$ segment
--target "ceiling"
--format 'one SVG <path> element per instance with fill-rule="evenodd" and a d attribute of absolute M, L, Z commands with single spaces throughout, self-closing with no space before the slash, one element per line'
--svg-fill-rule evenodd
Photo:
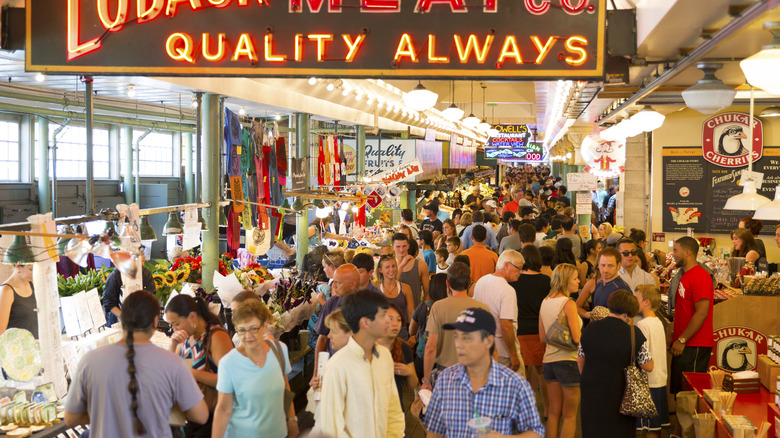
<path fill-rule="evenodd" d="M 354 94 L 341 94 L 346 82 L 353 89 L 360 88 L 386 102 L 400 101 L 402 93 L 412 89 L 418 84 L 411 80 L 316 80 L 313 84 L 307 79 L 189 78 L 158 78 L 109 76 L 93 78 L 96 99 L 132 110 L 160 112 L 177 119 L 179 114 L 194 115 L 191 104 L 193 92 L 202 90 L 227 96 L 226 106 L 237 112 L 242 106 L 250 117 L 270 117 L 308 111 L 317 119 L 372 126 L 381 126 L 385 129 L 404 129 L 408 126 L 427 127 L 422 118 L 415 120 L 412 116 L 368 104 L 366 96 L 357 101 Z M 683 54 L 707 42 L 707 36 L 728 24 L 735 17 L 729 14 L 730 7 L 755 5 L 756 0 L 615 0 L 618 9 L 637 7 L 639 44 L 634 64 L 648 63 L 631 67 L 629 84 L 578 83 L 567 97 L 568 118 L 577 118 L 577 124 L 590 125 L 622 99 L 629 97 L 639 88 L 683 58 Z M 506 81 L 432 81 L 423 81 L 424 86 L 440 95 L 433 115 L 454 103 L 466 112 L 496 123 L 536 123 L 543 132 L 547 127 L 564 125 L 550 120 L 556 87 L 556 82 Z M 36 81 L 36 73 L 24 72 L 24 53 L 0 51 L 0 94 L 5 90 L 59 98 L 66 96 L 70 103 L 82 101 L 85 87 L 78 76 L 47 76 L 43 82 Z M 725 67 L 716 74 L 729 86 L 738 87 L 746 82 L 737 61 L 756 53 L 772 36 L 760 27 L 766 21 L 780 21 L 780 8 L 776 8 L 736 32 L 705 55 L 704 59 L 722 61 Z M 697 82 L 702 75 L 693 64 L 673 76 L 660 88 L 637 103 L 652 103 L 659 112 L 668 113 L 684 107 L 679 91 Z M 135 93 L 133 98 L 128 97 L 127 90 L 132 83 Z M 774 99 L 758 92 L 758 99 Z M 332 82 L 337 85 L 330 92 L 326 86 Z M 780 0 L 761 0 L 772 3 Z M 659 10 L 659 3 L 666 9 Z"/>

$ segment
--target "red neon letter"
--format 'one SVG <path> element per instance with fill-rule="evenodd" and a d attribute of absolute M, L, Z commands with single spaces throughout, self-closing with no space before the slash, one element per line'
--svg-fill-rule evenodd
<path fill-rule="evenodd" d="M 117 7 L 116 18 L 112 21 L 109 16 L 110 14 L 109 9 L 108 0 L 98 0 L 97 3 L 98 16 L 104 28 L 112 32 L 116 32 L 122 29 L 126 21 L 129 9 L 127 0 L 117 0 Z"/>
<path fill-rule="evenodd" d="M 436 37 L 432 34 L 428 34 L 428 63 L 449 63 L 450 59 L 448 56 L 435 56 L 435 45 Z"/>
<path fill-rule="evenodd" d="M 342 34 L 342 37 L 346 44 L 348 48 L 348 53 L 344 60 L 347 62 L 352 62 L 360 48 L 361 48 L 366 36 L 365 34 L 358 34 L 353 42 L 349 34 Z"/>
<path fill-rule="evenodd" d="M 565 11 L 571 15 L 575 15 L 580 13 L 585 9 L 589 2 L 589 0 L 577 0 L 577 6 L 572 6 L 572 0 L 561 0 L 561 5 Z"/>
<path fill-rule="evenodd" d="M 265 52 L 264 57 L 266 61 L 271 62 L 282 62 L 287 59 L 287 55 L 283 54 L 275 55 L 273 53 L 273 33 L 266 33 L 264 40 L 264 48 Z M 242 34 L 242 38 L 243 36 L 246 34 Z"/>
<path fill-rule="evenodd" d="M 147 8 L 147 0 L 137 0 L 137 14 L 138 16 L 137 23 L 142 23 L 151 21 L 157 18 L 162 11 L 163 7 L 164 0 L 152 0 L 152 4 L 151 7 Z"/>
<path fill-rule="evenodd" d="M 326 50 L 325 43 L 333 40 L 333 34 L 308 34 L 307 36 L 309 40 L 317 40 L 317 61 L 321 62 L 325 59 L 326 55 L 325 54 Z"/>
<path fill-rule="evenodd" d="M 168 38 L 166 42 L 166 51 L 169 57 L 178 61 L 186 61 L 194 64 L 194 60 L 192 57 L 193 41 L 190 35 L 185 33 L 173 33 Z"/>
<path fill-rule="evenodd" d="M 325 0 L 305 0 L 309 7 L 309 11 L 313 13 L 318 13 L 320 10 Z M 298 12 L 299 13 L 303 11 L 302 0 L 290 0 L 289 5 L 289 12 L 292 13 Z M 335 13 L 341 12 L 341 0 L 328 0 L 328 12 Z"/>
<path fill-rule="evenodd" d="M 67 9 L 67 60 L 70 61 L 100 48 L 101 44 L 98 36 L 82 44 L 79 44 L 80 30 L 80 16 L 79 18 L 80 9 L 79 0 L 68 0 Z"/>
<path fill-rule="evenodd" d="M 539 53 L 535 61 L 535 64 L 541 64 L 549 53 L 553 46 L 557 38 L 551 35 L 543 46 L 541 43 L 541 41 L 538 36 L 532 34 L 531 39 Z"/>
<path fill-rule="evenodd" d="M 217 51 L 215 54 L 211 54 L 209 48 L 210 42 L 209 33 L 202 33 L 202 51 L 204 58 L 210 61 L 218 61 L 222 60 L 225 56 L 225 33 L 218 33 Z"/>
<path fill-rule="evenodd" d="M 467 63 L 471 52 L 473 51 L 477 61 L 480 65 L 485 62 L 487 53 L 494 39 L 494 35 L 487 35 L 486 39 L 481 51 L 479 50 L 477 37 L 473 34 L 470 34 L 467 41 L 466 47 L 464 48 L 460 35 L 454 35 L 454 39 L 459 58 L 462 63 Z"/>
<path fill-rule="evenodd" d="M 547 12 L 550 6 L 549 1 L 545 0 L 541 1 L 541 5 L 537 5 L 536 2 L 538 0 L 524 0 L 526 8 L 529 12 L 535 15 L 541 15 Z"/>
<path fill-rule="evenodd" d="M 565 62 L 573 66 L 581 66 L 586 62 L 587 58 L 587 51 L 582 47 L 573 44 L 578 43 L 584 46 L 587 46 L 588 40 L 581 36 L 573 36 L 566 39 L 565 46 L 566 50 L 573 54 L 579 55 L 579 58 L 568 57 L 564 58 Z"/>
<path fill-rule="evenodd" d="M 396 64 L 400 62 L 401 58 L 407 57 L 413 62 L 418 62 L 416 49 L 415 51 L 411 38 L 411 37 L 408 33 L 404 33 L 401 38 L 397 47 L 396 52 L 394 56 L 394 60 Z"/>
<path fill-rule="evenodd" d="M 484 3 L 483 12 L 488 13 L 496 13 L 497 11 L 497 0 L 485 0 Z"/>
<path fill-rule="evenodd" d="M 223 8 L 229 5 L 231 0 L 208 0 L 208 1 L 211 5 L 212 6 L 216 8 Z"/>
<path fill-rule="evenodd" d="M 467 10 L 464 0 L 418 0 L 414 10 L 416 12 L 428 13 L 433 3 L 444 3 L 449 5 L 452 12 L 461 12 L 465 13 Z"/>
<path fill-rule="evenodd" d="M 198 10 L 202 8 L 201 0 L 167 0 L 168 2 L 166 9 L 166 16 L 174 17 L 177 13 L 179 3 L 189 2 L 193 11 Z"/>
<path fill-rule="evenodd" d="M 237 61 L 241 56 L 246 56 L 250 61 L 254 62 L 258 60 L 255 46 L 253 38 L 246 33 L 242 33 L 240 37 L 232 58 L 233 61 Z"/>
<path fill-rule="evenodd" d="M 502 65 L 506 58 L 513 58 L 517 64 L 522 64 L 523 62 L 522 58 L 517 42 L 515 35 L 508 35 L 505 40 L 498 59 L 498 63 Z"/>
<path fill-rule="evenodd" d="M 361 11 L 366 12 L 392 12 L 390 13 L 400 12 L 401 8 L 400 1 L 398 0 L 362 0 Z"/>

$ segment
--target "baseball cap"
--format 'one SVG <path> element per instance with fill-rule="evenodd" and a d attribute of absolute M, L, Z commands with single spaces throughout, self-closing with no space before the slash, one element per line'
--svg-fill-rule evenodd
<path fill-rule="evenodd" d="M 459 330 L 465 332 L 471 332 L 479 330 L 485 330 L 489 333 L 495 335 L 496 331 L 496 323 L 494 317 L 489 311 L 476 307 L 464 310 L 459 314 L 454 323 L 449 323 L 442 326 L 444 330 Z"/>
<path fill-rule="evenodd" d="M 497 204 L 495 200 L 488 200 L 485 204 L 486 206 L 490 206 L 492 208 L 497 208 Z"/>
<path fill-rule="evenodd" d="M 434 212 L 438 212 L 439 210 L 438 204 L 433 202 L 426 204 L 424 207 L 424 209 L 433 211 Z"/>

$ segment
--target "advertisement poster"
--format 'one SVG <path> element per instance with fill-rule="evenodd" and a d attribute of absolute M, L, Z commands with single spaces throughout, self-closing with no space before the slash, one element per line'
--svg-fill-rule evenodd
<path fill-rule="evenodd" d="M 752 215 L 752 211 L 726 210 L 722 209 L 729 197 L 742 193 L 743 189 L 739 182 L 742 170 L 748 166 L 735 168 L 723 167 L 707 161 L 702 153 L 702 148 L 692 147 L 668 147 L 663 149 L 663 232 L 685 232 L 689 228 L 696 232 L 717 233 L 728 233 L 737 228 L 740 219 Z M 764 147 L 763 157 L 754 163 L 753 171 L 765 173 L 762 187 L 758 193 L 773 200 L 776 186 L 780 181 L 780 147 Z M 764 228 L 761 235 L 769 236 L 777 221 L 764 221 Z"/>

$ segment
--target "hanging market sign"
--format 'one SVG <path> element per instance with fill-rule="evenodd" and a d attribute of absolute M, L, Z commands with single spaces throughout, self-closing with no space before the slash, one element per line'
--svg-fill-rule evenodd
<path fill-rule="evenodd" d="M 742 167 L 748 165 L 749 157 L 751 162 L 755 162 L 762 157 L 763 143 L 763 134 L 762 123 L 758 118 L 752 117 L 753 130 L 753 138 L 752 147 L 748 137 L 750 130 L 748 121 L 751 117 L 743 113 L 730 112 L 715 115 L 704 121 L 702 131 L 702 152 L 705 159 L 711 163 L 723 167 Z"/>
<path fill-rule="evenodd" d="M 621 174 L 625 171 L 626 153 L 625 139 L 620 139 L 613 141 L 609 141 L 602 139 L 600 134 L 603 129 L 599 127 L 586 136 L 581 145 L 580 151 L 582 158 L 587 164 L 584 170 L 589 173 L 598 177 L 605 178 L 614 177 Z"/>
<path fill-rule="evenodd" d="M 489 138 L 486 146 L 494 148 L 520 148 L 528 146 L 531 138 L 531 133 L 526 124 L 510 124 L 500 125 L 492 125 L 491 128 L 497 130 L 498 134 Z M 539 145 L 539 152 L 541 152 L 541 146 Z"/>
<path fill-rule="evenodd" d="M 227 76 L 289 76 L 453 78 L 477 77 L 557 79 L 562 77 L 599 78 L 604 75 L 605 0 L 528 0 L 508 1 L 488 0 L 467 4 L 465 0 L 365 0 L 349 2 L 336 0 L 37 0 L 27 2 L 26 70 L 56 73 Z"/>
<path fill-rule="evenodd" d="M 423 169 L 418 159 L 414 160 L 404 164 L 388 171 L 382 173 L 371 178 L 373 180 L 381 180 L 381 182 L 388 185 L 394 183 L 403 181 L 413 176 L 419 175 L 423 173 Z"/>
<path fill-rule="evenodd" d="M 514 161 L 522 161 L 535 162 L 542 161 L 544 154 L 543 148 L 541 143 L 531 143 L 524 147 L 512 148 L 485 148 L 485 157 L 490 159 L 494 158 L 503 159 L 514 159 Z"/>

